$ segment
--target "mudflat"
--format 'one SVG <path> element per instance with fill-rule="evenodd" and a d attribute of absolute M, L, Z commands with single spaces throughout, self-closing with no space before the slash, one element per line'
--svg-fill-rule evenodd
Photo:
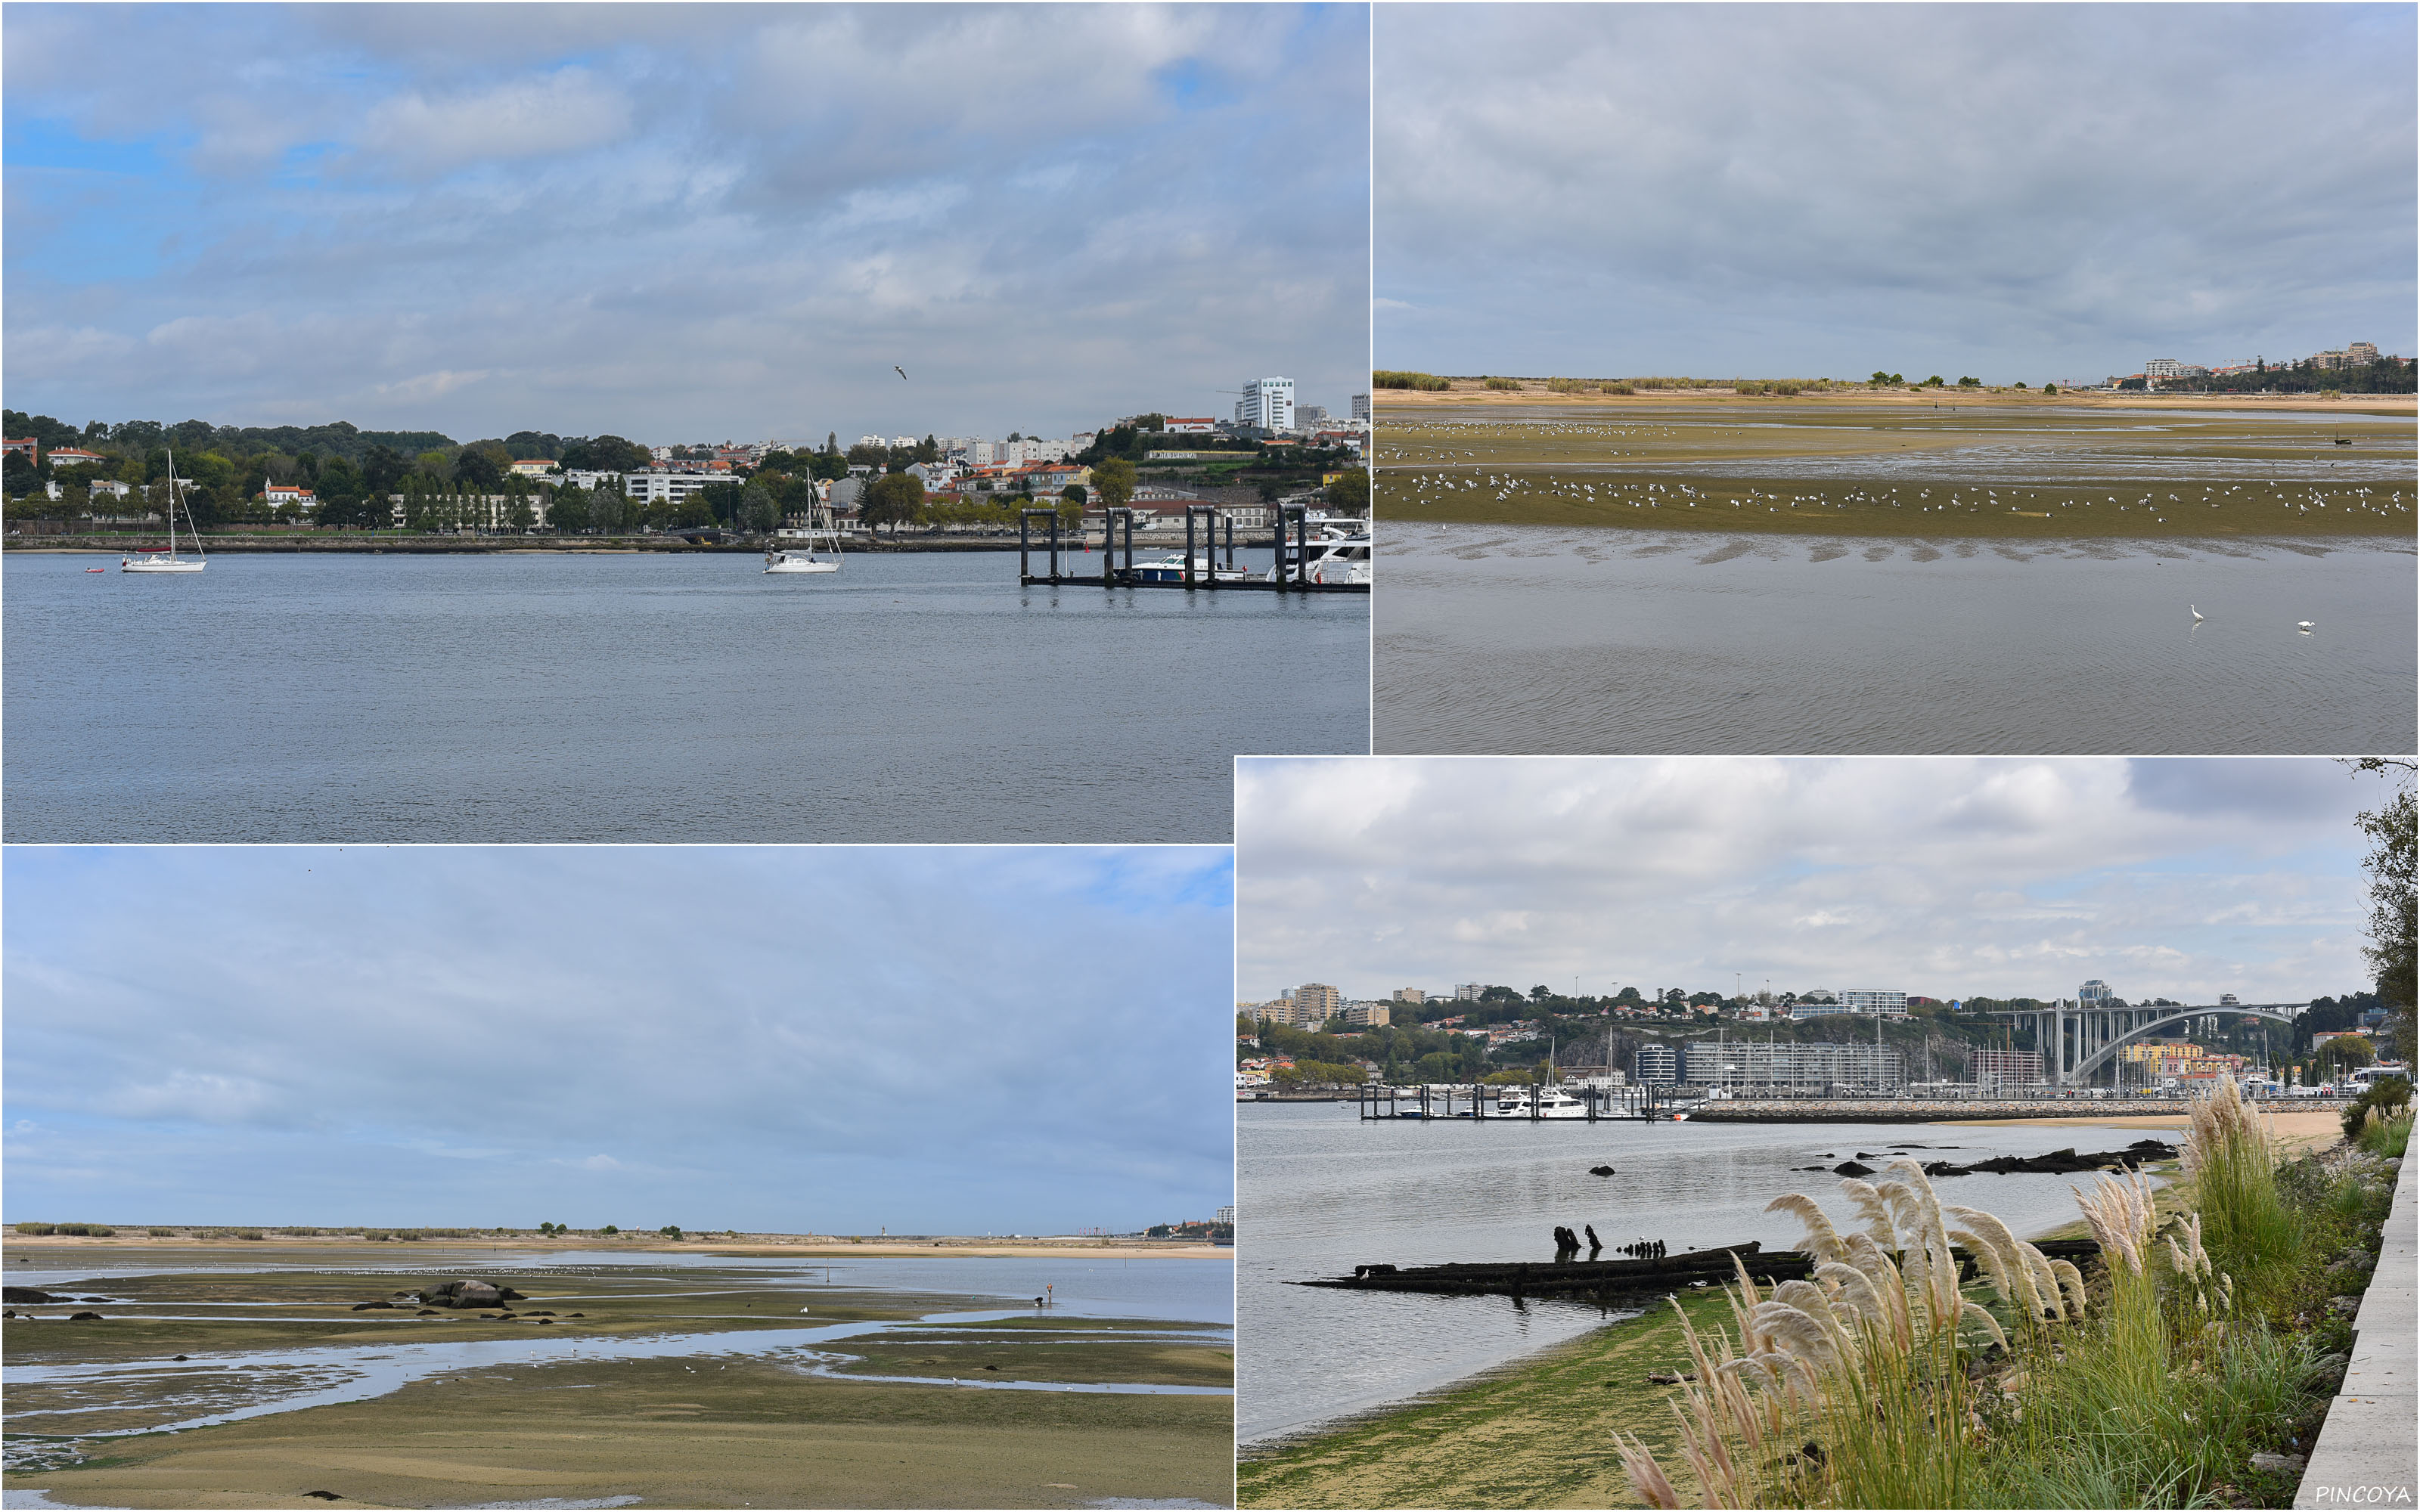
<path fill-rule="evenodd" d="M 2373 409 L 2085 404 L 2054 400 L 1835 396 L 1753 400 L 1739 396 L 1517 403 L 1435 402 L 1381 408 L 1376 433 L 1377 515 L 1389 520 L 1763 532 L 1803 535 L 2063 539 L 2120 537 L 2170 540 L 2414 535 L 2414 429 L 2409 415 Z"/>
<path fill-rule="evenodd" d="M 481 1253 L 453 1245 L 399 1246 L 163 1245 L 100 1268 L 90 1247 L 11 1244 L 7 1270 L 80 1276 L 41 1288 L 65 1301 L 11 1304 L 5 1337 L 9 1370 L 8 1485 L 69 1504 L 163 1507 L 326 1505 L 325 1490 L 354 1505 L 422 1506 L 556 1498 L 690 1506 L 1078 1506 L 1116 1498 L 1225 1504 L 1231 1500 L 1233 1345 L 1225 1325 L 1046 1308 L 945 1289 L 965 1272 L 939 1259 L 925 1292 L 916 1266 L 889 1265 L 881 1287 L 745 1257 L 597 1257 L 480 1268 Z M 396 1296 L 430 1281 L 483 1274 L 523 1294 L 500 1305 L 425 1308 Z"/>

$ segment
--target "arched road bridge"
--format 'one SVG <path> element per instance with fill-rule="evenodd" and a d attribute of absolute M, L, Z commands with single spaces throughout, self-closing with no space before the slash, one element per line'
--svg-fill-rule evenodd
<path fill-rule="evenodd" d="M 2308 1010 L 2308 1002 L 2106 1008 L 2065 1000 L 2053 1009 L 2009 1014 L 2012 1019 L 2029 1021 L 2043 1057 L 2045 1076 L 2054 1087 L 2083 1086 L 2127 1045 L 2185 1020 L 2228 1014 L 2256 1018 L 2291 1026 L 2297 1014 Z"/>

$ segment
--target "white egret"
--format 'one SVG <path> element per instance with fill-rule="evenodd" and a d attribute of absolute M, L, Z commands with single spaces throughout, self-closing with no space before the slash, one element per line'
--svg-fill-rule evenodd
<path fill-rule="evenodd" d="M 2189 603 L 2189 611 L 2195 622 L 2199 622 L 2203 621 L 2205 617 L 2200 615 L 2195 608 Z"/>

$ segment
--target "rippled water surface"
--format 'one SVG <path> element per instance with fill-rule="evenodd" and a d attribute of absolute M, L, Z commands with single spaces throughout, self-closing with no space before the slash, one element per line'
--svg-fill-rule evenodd
<path fill-rule="evenodd" d="M 1399 525 L 1381 529 L 1382 585 L 1375 608 L 1376 748 L 1383 752 L 1656 752 L 2333 753 L 2409 748 L 2415 724 L 2415 556 L 2409 539 L 2191 543 L 1832 540 L 1532 526 Z"/>
<path fill-rule="evenodd" d="M 1018 587 L 1014 554 L 853 555 L 838 578 L 768 578 L 751 555 L 220 556 L 198 577 L 85 574 L 101 557 L 9 554 L 5 563 L 6 838 L 12 841 L 1228 841 L 1233 754 L 1367 750 L 1368 597 Z"/>
<path fill-rule="evenodd" d="M 1237 1411 L 1239 1443 L 1278 1437 L 1433 1389 L 1634 1313 L 1604 1311 L 1597 1304 L 1324 1290 L 1286 1283 L 1349 1273 L 1354 1264 L 1552 1259 L 1554 1225 L 1592 1225 L 1609 1246 L 1639 1238 L 1663 1239 L 1672 1251 L 1754 1240 L 1792 1247 L 1802 1235 L 1796 1220 L 1761 1211 L 1774 1196 L 1795 1190 L 1815 1196 L 1844 1227 L 1854 1219 L 1831 1176 L 1790 1169 L 1865 1152 L 1956 1149 L 1960 1164 L 1993 1154 L 2119 1149 L 2147 1136 L 2142 1131 L 2065 1126 L 1972 1127 L 1915 1124 L 1511 1123 L 1359 1122 L 1351 1104 L 1239 1104 L 1237 1140 L 1239 1213 Z M 1995 1212 L 2023 1237 L 2073 1221 L 2075 1176 L 1979 1175 L 1935 1180 L 1942 1200 Z M 1587 1174 L 1598 1163 L 1617 1168 L 1611 1180 Z"/>

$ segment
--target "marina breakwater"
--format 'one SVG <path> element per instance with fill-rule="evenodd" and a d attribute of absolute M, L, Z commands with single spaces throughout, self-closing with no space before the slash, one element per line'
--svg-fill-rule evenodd
<path fill-rule="evenodd" d="M 1699 1104 L 1686 1111 L 1689 1120 L 1703 1122 L 1828 1122 L 1882 1123 L 1986 1119 L 2103 1119 L 2120 1118 L 2189 1116 L 2197 1102 L 2182 1098 L 2133 1098 L 2124 1099 L 1931 1100 L 1899 1099 L 1844 1100 L 1728 1100 Z"/>

